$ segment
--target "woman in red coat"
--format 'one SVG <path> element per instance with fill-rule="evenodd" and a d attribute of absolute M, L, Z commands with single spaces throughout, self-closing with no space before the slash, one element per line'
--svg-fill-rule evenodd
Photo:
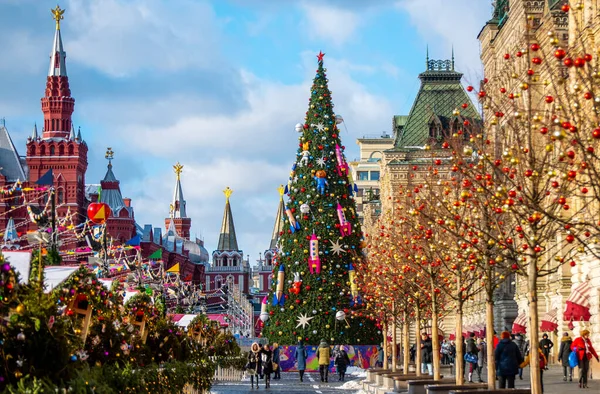
<path fill-rule="evenodd" d="M 574 340 L 571 346 L 571 350 L 577 352 L 579 362 L 578 366 L 580 371 L 579 386 L 581 388 L 587 388 L 587 378 L 590 365 L 590 361 L 594 356 L 598 362 L 599 360 L 598 355 L 594 349 L 589 338 L 590 330 L 585 329 L 580 332 L 580 336 Z"/>

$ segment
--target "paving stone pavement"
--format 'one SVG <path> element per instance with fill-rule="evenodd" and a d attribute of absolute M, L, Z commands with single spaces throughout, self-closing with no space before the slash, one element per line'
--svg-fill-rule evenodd
<path fill-rule="evenodd" d="M 310 394 L 314 393 L 319 394 L 328 394 L 348 392 L 353 393 L 359 391 L 359 382 L 363 379 L 350 376 L 346 376 L 345 382 L 339 382 L 337 376 L 329 374 L 329 383 L 320 382 L 320 376 L 318 372 L 309 373 L 305 373 L 303 382 L 300 382 L 298 372 L 281 373 L 281 380 L 271 380 L 271 384 L 270 388 L 266 389 L 264 380 L 260 380 L 259 389 L 250 389 L 250 379 L 247 377 L 240 382 L 233 382 L 214 385 L 211 390 L 211 394 L 236 394 L 259 393 L 263 392 L 270 393 L 291 393 L 298 394 L 305 393 Z M 343 387 L 348 387 L 345 391 Z M 349 388 L 353 386 L 356 388 Z"/>
<path fill-rule="evenodd" d="M 344 392 L 353 393 L 359 393 L 360 381 L 364 378 L 358 378 L 348 375 L 345 382 L 338 382 L 336 375 L 330 375 L 329 383 L 322 383 L 318 372 L 305 374 L 304 382 L 300 382 L 298 372 L 282 373 L 282 380 L 271 380 L 271 387 L 266 390 L 264 380 L 260 380 L 260 389 L 250 389 L 250 380 L 246 377 L 243 381 L 218 384 L 211 389 L 211 394 L 242 394 L 267 392 L 268 393 L 313 394 L 331 394 L 335 393 L 340 394 Z M 574 382 L 563 382 L 562 367 L 551 365 L 549 370 L 544 372 L 544 394 L 568 394 L 581 393 L 600 394 L 600 376 L 588 380 L 589 389 L 579 389 L 578 384 L 578 369 L 574 369 Z M 525 388 L 530 387 L 529 380 L 529 368 L 525 368 L 522 381 L 517 376 L 516 388 Z M 484 370 L 484 381 L 486 375 Z"/>

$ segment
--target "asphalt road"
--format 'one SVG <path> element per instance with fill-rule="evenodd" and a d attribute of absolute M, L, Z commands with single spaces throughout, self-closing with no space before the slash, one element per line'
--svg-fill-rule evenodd
<path fill-rule="evenodd" d="M 339 394 L 347 390 L 341 390 L 341 386 L 345 383 L 345 387 L 358 383 L 362 379 L 356 379 L 352 377 L 346 377 L 345 382 L 338 382 L 337 376 L 329 374 L 329 383 L 320 382 L 320 376 L 318 372 L 310 373 L 305 373 L 303 382 L 300 382 L 298 372 L 282 373 L 282 380 L 271 380 L 271 385 L 269 389 L 265 389 L 265 384 L 264 380 L 260 380 L 260 388 L 251 389 L 250 380 L 247 376 L 242 382 L 232 382 L 214 385 L 211 390 L 211 394 L 240 394 L 265 392 L 272 393 L 302 393 L 331 394 L 335 393 Z M 348 388 L 348 392 L 352 393 L 358 391 L 359 388 L 352 389 Z"/>

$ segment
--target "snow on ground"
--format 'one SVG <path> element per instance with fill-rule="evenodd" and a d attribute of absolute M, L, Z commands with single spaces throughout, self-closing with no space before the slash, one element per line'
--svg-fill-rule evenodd
<path fill-rule="evenodd" d="M 366 370 L 356 367 L 352 366 L 352 367 L 347 368 L 346 374 L 354 377 L 361 378 L 366 378 Z"/>

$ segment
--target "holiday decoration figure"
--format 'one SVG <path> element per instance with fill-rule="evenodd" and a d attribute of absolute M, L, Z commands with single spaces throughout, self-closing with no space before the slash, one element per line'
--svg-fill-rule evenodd
<path fill-rule="evenodd" d="M 309 94 L 308 109 L 303 115 L 303 121 L 295 126 L 298 143 L 294 156 L 294 164 L 285 193 L 287 197 L 285 208 L 286 231 L 279 231 L 277 261 L 273 261 L 273 280 L 269 289 L 268 318 L 262 326 L 262 336 L 281 345 L 295 345 L 300 337 L 308 343 L 317 344 L 322 338 L 331 344 L 358 345 L 379 343 L 378 333 L 369 311 L 363 310 L 354 276 L 363 268 L 363 238 L 354 198 L 356 189 L 346 160 L 338 126 L 342 121 L 342 116 L 336 115 L 323 62 L 323 53 L 318 55 L 318 68 Z"/>
<path fill-rule="evenodd" d="M 290 230 L 293 234 L 296 231 L 301 229 L 300 223 L 296 221 L 296 219 L 293 214 L 290 208 L 286 207 L 285 211 L 289 221 L 290 226 Z"/>
<path fill-rule="evenodd" d="M 301 290 L 302 280 L 299 272 L 294 272 L 294 281 L 292 287 L 289 291 L 290 293 L 298 295 L 299 294 Z"/>
<path fill-rule="evenodd" d="M 308 259 L 310 274 L 321 274 L 321 263 L 319 255 L 318 241 L 317 236 L 313 233 L 310 240 L 309 245 L 310 250 L 309 251 L 309 261 Z"/>
<path fill-rule="evenodd" d="M 284 287 L 285 271 L 284 264 L 280 264 L 277 276 L 276 288 L 276 292 L 273 301 L 273 305 L 277 305 L 282 306 L 284 305 L 285 297 L 283 293 Z"/>
<path fill-rule="evenodd" d="M 326 172 L 323 170 L 318 170 L 320 171 L 316 171 L 315 176 L 314 178 L 317 184 L 317 192 L 324 196 L 326 187 L 329 185 L 326 179 Z"/>
<path fill-rule="evenodd" d="M 299 164 L 300 164 L 301 167 L 307 166 L 308 165 L 310 153 L 309 148 L 309 142 L 307 142 L 303 144 L 303 146 L 302 157 Z"/>
<path fill-rule="evenodd" d="M 348 176 L 349 172 L 349 167 L 347 163 L 345 161 L 340 147 L 337 143 L 335 147 L 336 160 L 337 164 L 336 163 L 336 168 L 337 172 L 340 177 L 347 176 Z"/>
<path fill-rule="evenodd" d="M 339 221 L 340 228 L 340 232 L 341 236 L 346 236 L 350 235 L 352 231 L 351 228 L 351 223 L 349 223 L 346 219 L 343 209 L 339 202 L 337 204 L 337 213 Z"/>

